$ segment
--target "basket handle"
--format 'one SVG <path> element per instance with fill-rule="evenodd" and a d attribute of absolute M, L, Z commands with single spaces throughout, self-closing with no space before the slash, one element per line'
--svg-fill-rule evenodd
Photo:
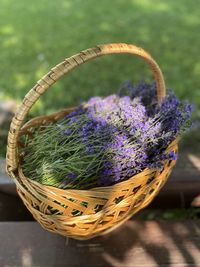
<path fill-rule="evenodd" d="M 131 44 L 117 43 L 115 44 L 105 44 L 96 46 L 96 47 L 85 50 L 71 57 L 66 59 L 62 62 L 53 68 L 44 76 L 39 80 L 36 84 L 26 95 L 21 105 L 12 120 L 8 137 L 7 153 L 6 158 L 7 171 L 10 175 L 17 169 L 18 165 L 18 151 L 17 147 L 19 132 L 21 128 L 25 118 L 30 109 L 33 105 L 45 91 L 61 77 L 65 74 L 79 65 L 85 62 L 100 56 L 108 54 L 121 53 L 127 53 L 136 55 L 142 58 L 147 62 L 151 69 L 154 76 L 156 82 L 158 103 L 160 103 L 165 96 L 166 92 L 164 79 L 161 71 L 158 65 L 150 55 L 145 51 L 143 49 Z"/>

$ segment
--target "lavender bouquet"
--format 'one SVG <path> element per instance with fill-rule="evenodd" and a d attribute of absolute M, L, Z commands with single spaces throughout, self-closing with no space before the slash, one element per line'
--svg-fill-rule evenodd
<path fill-rule="evenodd" d="M 42 131 L 38 128 L 33 134 L 33 138 L 26 141 L 25 153 L 23 167 L 25 175 L 40 183 L 65 189 L 67 188 L 86 189 L 99 186 L 109 186 L 129 178 L 147 168 L 154 169 L 162 169 L 164 165 L 165 160 L 176 160 L 177 156 L 174 152 L 166 153 L 166 149 L 171 142 L 191 126 L 191 122 L 190 118 L 192 107 L 189 103 L 178 100 L 170 90 L 161 105 L 157 105 L 155 84 L 141 83 L 135 86 L 130 82 L 125 82 L 121 87 L 119 93 L 111 95 L 107 97 L 93 97 L 87 102 L 81 105 L 63 119 L 54 124 L 44 125 Z"/>

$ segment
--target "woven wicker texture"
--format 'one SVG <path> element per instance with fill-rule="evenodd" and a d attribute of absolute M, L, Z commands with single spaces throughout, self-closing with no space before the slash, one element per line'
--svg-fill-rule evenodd
<path fill-rule="evenodd" d="M 65 60 L 54 68 L 41 79 L 36 84 L 25 97 L 21 105 L 13 118 L 8 136 L 7 157 L 7 172 L 14 180 L 16 184 L 18 192 L 24 203 L 37 221 L 47 230 L 78 239 L 87 239 L 102 234 L 104 234 L 114 229 L 138 211 L 148 205 L 153 199 L 167 180 L 175 161 L 166 161 L 162 171 L 158 171 L 146 169 L 140 173 L 125 181 L 115 185 L 107 187 L 100 187 L 87 190 L 64 190 L 48 186 L 42 185 L 24 176 L 22 163 L 23 153 L 20 152 L 24 146 L 21 137 L 26 135 L 31 138 L 33 129 L 44 124 L 53 123 L 64 116 L 73 109 L 65 109 L 51 115 L 39 117 L 33 119 L 24 124 L 25 118 L 27 114 L 32 106 L 46 90 L 62 76 L 79 65 L 89 60 L 102 55 L 117 53 L 128 53 L 136 55 L 144 59 L 148 64 L 152 70 L 157 87 L 157 95 L 159 104 L 165 96 L 165 85 L 162 73 L 159 67 L 149 54 L 142 49 L 133 45 L 123 44 L 109 44 L 107 45 L 102 45 L 83 51 L 76 55 Z M 168 146 L 167 151 L 177 151 L 178 138 Z"/>

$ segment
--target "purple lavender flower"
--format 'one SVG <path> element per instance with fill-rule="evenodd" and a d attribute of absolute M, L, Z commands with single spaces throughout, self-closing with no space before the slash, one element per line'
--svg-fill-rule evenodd
<path fill-rule="evenodd" d="M 66 129 L 65 131 L 64 129 L 64 135 L 68 135 L 72 134 L 72 131 L 70 129 Z"/>
<path fill-rule="evenodd" d="M 73 180 L 77 178 L 77 174 L 76 174 L 72 172 L 70 173 L 68 173 L 66 177 L 70 179 L 71 180 Z"/>
<path fill-rule="evenodd" d="M 177 160 L 177 153 L 176 153 L 173 151 L 172 150 L 169 154 L 169 159 L 173 160 Z"/>
<path fill-rule="evenodd" d="M 97 176 L 97 184 L 106 186 L 127 179 L 146 168 L 162 169 L 166 160 L 176 160 L 177 156 L 173 151 L 167 154 L 164 152 L 167 147 L 186 127 L 186 123 L 189 120 L 192 109 L 190 104 L 184 103 L 177 99 L 173 93 L 169 92 L 159 107 L 157 103 L 156 90 L 156 84 L 148 84 L 143 82 L 134 87 L 129 81 L 121 87 L 120 95 L 111 95 L 105 98 L 99 97 L 93 97 L 86 103 L 77 108 L 75 111 L 66 116 L 69 128 L 64 131 L 64 134 L 70 134 L 71 127 L 75 125 L 77 129 L 78 138 L 84 146 L 80 153 L 83 159 L 89 155 L 94 157 L 99 161 L 97 170 L 90 168 L 91 176 Z M 122 95 L 126 88 L 129 95 Z"/>

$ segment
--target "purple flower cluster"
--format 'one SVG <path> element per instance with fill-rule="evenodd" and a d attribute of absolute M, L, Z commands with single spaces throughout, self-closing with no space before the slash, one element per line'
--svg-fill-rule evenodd
<path fill-rule="evenodd" d="M 155 84 L 141 83 L 134 87 L 130 82 L 126 82 L 122 86 L 118 95 L 114 94 L 104 98 L 95 96 L 66 116 L 65 120 L 67 127 L 63 133 L 68 136 L 73 133 L 76 133 L 76 138 L 84 145 L 84 149 L 81 151 L 83 159 L 89 155 L 94 156 L 98 160 L 99 164 L 97 169 L 88 169 L 92 176 L 97 177 L 97 185 L 109 185 L 129 178 L 146 168 L 162 168 L 166 159 L 176 160 L 177 156 L 173 151 L 166 155 L 165 148 L 183 131 L 189 126 L 189 120 L 192 109 L 190 104 L 182 102 L 176 98 L 172 92 L 169 92 L 160 106 L 157 104 Z M 69 175 L 72 179 L 80 174 L 74 173 Z M 129 95 L 122 95 L 127 91 Z"/>

